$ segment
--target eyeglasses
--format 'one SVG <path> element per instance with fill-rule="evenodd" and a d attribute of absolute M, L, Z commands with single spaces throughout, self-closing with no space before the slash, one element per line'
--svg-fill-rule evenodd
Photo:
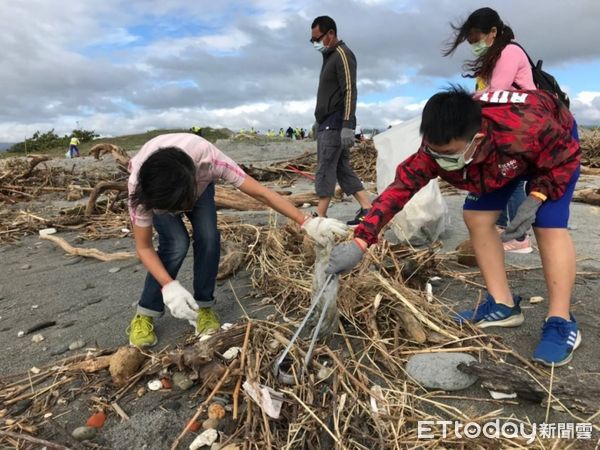
<path fill-rule="evenodd" d="M 328 30 L 323 33 L 317 38 L 313 38 L 311 37 L 309 41 L 311 42 L 309 43 L 313 43 L 321 41 L 321 39 L 330 31 Z"/>
<path fill-rule="evenodd" d="M 442 160 L 450 162 L 456 162 L 462 155 L 466 154 L 474 142 L 475 137 L 475 135 L 466 146 L 463 151 L 457 154 L 449 155 L 445 154 L 441 154 L 434 151 L 426 144 L 424 146 L 424 152 L 433 158 Z"/>

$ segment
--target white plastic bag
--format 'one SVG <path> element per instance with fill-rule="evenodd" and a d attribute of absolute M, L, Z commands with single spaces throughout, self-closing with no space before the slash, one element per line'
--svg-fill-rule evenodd
<path fill-rule="evenodd" d="M 393 219 L 390 223 L 391 228 L 396 236 L 402 241 L 407 241 L 414 245 L 420 245 L 434 241 L 445 231 L 449 218 L 447 205 L 441 194 L 437 179 L 433 179 L 415 195 Z M 389 129 L 373 138 L 377 153 L 376 167 L 378 192 L 382 193 L 395 178 L 396 166 L 418 150 L 422 141 L 419 131 L 421 117 L 417 118 L 404 122 Z"/>

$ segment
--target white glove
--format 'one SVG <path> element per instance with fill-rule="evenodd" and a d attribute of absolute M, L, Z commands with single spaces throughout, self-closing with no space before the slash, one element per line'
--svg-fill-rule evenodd
<path fill-rule="evenodd" d="M 196 321 L 198 306 L 192 294 L 183 287 L 178 281 L 174 280 L 163 287 L 162 292 L 164 304 L 168 307 L 173 317 L 180 319 L 192 320 Z"/>
<path fill-rule="evenodd" d="M 348 227 L 342 222 L 336 219 L 319 217 L 307 218 L 302 225 L 302 227 L 310 237 L 314 239 L 319 245 L 325 246 L 335 238 L 334 234 L 345 235 L 348 231 Z"/>

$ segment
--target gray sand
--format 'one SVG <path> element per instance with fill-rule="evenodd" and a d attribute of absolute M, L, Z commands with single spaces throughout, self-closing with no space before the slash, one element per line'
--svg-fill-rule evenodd
<path fill-rule="evenodd" d="M 20 373 L 32 367 L 47 364 L 69 355 L 53 356 L 51 351 L 80 339 L 86 341 L 86 347 L 111 348 L 127 344 L 126 329 L 134 312 L 133 304 L 138 300 L 145 275 L 143 266 L 135 261 L 105 263 L 95 260 L 68 256 L 52 243 L 30 235 L 16 245 L 0 246 L 0 255 L 4 269 L 0 275 L 0 343 L 2 347 L 2 364 L 0 375 Z M 95 441 L 109 448 L 167 448 L 193 413 L 186 399 L 180 400 L 183 405 L 177 412 L 157 407 L 166 401 L 162 394 L 151 393 L 139 400 L 123 401 L 121 405 L 132 419 L 121 425 L 118 418 L 111 415 Z M 600 340 L 600 282 L 597 275 L 578 276 L 573 299 L 573 311 L 580 325 L 583 342 L 568 367 L 560 369 L 563 373 L 600 372 L 599 344 Z M 578 271 L 600 272 L 600 239 L 598 226 L 600 208 L 573 203 L 571 221 L 578 257 Z M 247 274 L 243 272 L 230 279 L 219 282 L 217 287 L 218 311 L 224 321 L 234 321 L 242 316 L 241 308 L 235 300 L 234 292 L 251 315 L 265 315 L 265 310 L 257 310 L 255 298 Z M 253 146 L 246 143 L 220 143 L 221 148 L 238 162 L 260 164 L 275 160 L 285 160 L 315 148 L 314 142 L 304 141 L 270 146 Z M 524 300 L 525 323 L 517 329 L 493 329 L 489 331 L 528 358 L 537 343 L 547 304 L 530 305 Z M 91 404 L 80 398 L 69 405 L 69 413 L 55 420 L 48 431 L 50 440 L 76 446 L 69 433 L 86 421 Z M 534 295 L 547 296 L 541 269 L 510 274 L 511 286 L 526 299 Z M 478 296 L 478 290 L 450 280 L 435 289 L 451 306 L 461 309 L 472 304 Z M 444 241 L 444 251 L 452 251 L 467 235 L 461 216 L 463 196 L 447 196 L 453 223 Z M 181 341 L 182 337 L 192 331 L 191 326 L 166 315 L 155 323 L 161 346 Z M 518 405 L 504 405 L 504 412 L 539 423 L 543 421 L 546 408 L 523 401 Z M 134 250 L 132 237 L 82 243 L 109 252 Z M 333 204 L 328 216 L 346 220 L 353 217 L 358 204 L 351 199 Z M 32 343 L 30 334 L 18 339 L 17 333 L 47 320 L 55 320 L 57 325 L 38 332 L 46 338 L 40 343 Z M 540 267 L 539 253 L 527 255 L 508 254 L 506 264 L 521 267 Z M 51 164 L 74 164 L 90 170 L 115 165 L 109 156 L 97 163 L 87 157 L 77 161 L 57 160 Z M 476 411 L 481 414 L 498 408 L 498 404 L 455 401 L 453 405 L 467 412 Z M 178 278 L 186 286 L 191 287 L 191 250 Z M 269 213 L 240 213 L 245 220 L 255 223 L 267 223 Z M 489 398 L 487 393 L 475 385 L 461 395 Z M 569 417 L 553 411 L 550 422 L 575 422 Z M 597 186 L 600 180 L 583 176 L 578 187 Z M 294 190 L 310 190 L 309 182 L 299 181 Z M 72 243 L 75 233 L 60 233 L 61 237 Z"/>

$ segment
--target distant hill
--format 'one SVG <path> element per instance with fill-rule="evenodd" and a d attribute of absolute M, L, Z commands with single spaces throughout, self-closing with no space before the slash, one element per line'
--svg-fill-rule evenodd
<path fill-rule="evenodd" d="M 84 142 L 78 147 L 83 155 L 87 154 L 90 148 L 97 144 L 105 143 L 109 143 L 117 145 L 121 147 L 126 151 L 137 151 L 147 141 L 161 134 L 170 133 L 189 132 L 189 129 L 159 129 L 136 134 L 98 138 L 88 142 Z M 203 127 L 202 132 L 203 137 L 214 143 L 219 139 L 226 139 L 235 134 L 230 130 L 225 128 L 221 129 L 216 129 L 209 127 Z M 45 150 L 36 152 L 54 156 L 63 156 L 67 148 L 60 147 L 58 148 L 49 148 Z M 6 157 L 22 155 L 22 153 L 12 153 L 4 151 L 9 147 L 13 145 L 12 143 L 6 143 L 4 147 L 0 147 L 0 153 L 2 157 Z"/>
<path fill-rule="evenodd" d="M 13 145 L 15 143 L 4 143 L 0 142 L 0 152 L 3 151 L 4 151 Z"/>

